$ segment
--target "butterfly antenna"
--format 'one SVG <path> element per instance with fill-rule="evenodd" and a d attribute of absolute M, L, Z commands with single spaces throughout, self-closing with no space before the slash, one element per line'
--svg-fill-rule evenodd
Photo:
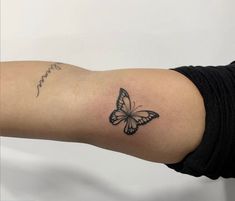
<path fill-rule="evenodd" d="M 142 105 L 140 105 L 136 107 L 133 111 L 134 111 L 138 108 L 143 106 Z"/>
<path fill-rule="evenodd" d="M 136 110 L 135 109 L 135 101 L 133 101 L 133 110 L 132 111 Z"/>

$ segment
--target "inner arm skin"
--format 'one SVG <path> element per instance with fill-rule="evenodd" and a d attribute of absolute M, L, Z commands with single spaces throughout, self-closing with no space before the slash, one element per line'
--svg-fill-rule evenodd
<path fill-rule="evenodd" d="M 100 147 L 120 152 L 154 162 L 165 163 L 176 163 L 182 160 L 186 155 L 194 150 L 200 144 L 205 128 L 205 111 L 203 99 L 200 93 L 194 84 L 187 78 L 176 71 L 165 69 L 129 69 L 102 71 L 90 71 L 83 68 L 65 64 L 58 64 L 62 70 L 52 70 L 44 80 L 40 89 L 39 95 L 37 96 L 37 86 L 41 78 L 54 62 L 34 61 L 16 61 L 14 62 L 1 62 L 0 126 L 1 132 L 1 136 L 31 138 L 86 143 Z M 129 93 L 131 101 L 135 101 L 136 105 L 143 105 L 142 109 L 151 110 L 156 112 L 161 116 L 140 127 L 134 135 L 127 135 L 123 132 L 124 122 L 114 125 L 109 122 L 109 117 L 111 113 L 116 107 L 116 102 L 120 88 L 124 88 Z"/>

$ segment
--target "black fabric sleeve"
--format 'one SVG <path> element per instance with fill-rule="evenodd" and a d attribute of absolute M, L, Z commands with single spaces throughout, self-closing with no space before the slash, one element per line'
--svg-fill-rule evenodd
<path fill-rule="evenodd" d="M 203 98 L 206 111 L 206 122 L 204 134 L 200 145 L 192 152 L 187 155 L 181 162 L 174 164 L 165 164 L 169 167 L 174 169 L 179 172 L 198 177 L 203 175 L 215 180 L 220 176 L 225 178 L 234 177 L 235 179 L 235 62 L 225 66 L 208 66 L 204 67 L 200 66 L 186 66 L 169 69 L 174 70 L 182 74 L 192 81 L 197 86 Z"/>

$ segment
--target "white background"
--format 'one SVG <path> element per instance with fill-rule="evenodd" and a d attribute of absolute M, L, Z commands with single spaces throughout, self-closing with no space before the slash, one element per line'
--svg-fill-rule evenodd
<path fill-rule="evenodd" d="M 135 67 L 167 68 L 184 65 L 210 65 L 227 64 L 235 59 L 235 0 L 107 0 L 1 0 L 1 60 L 45 60 L 65 62 L 95 70 Z M 1 138 L 1 201 L 144 201 L 233 201 L 235 196 L 235 179 L 221 179 L 213 181 L 204 177 L 197 178 L 177 173 L 163 165 L 144 161 L 133 157 L 83 144 L 36 140 Z"/>

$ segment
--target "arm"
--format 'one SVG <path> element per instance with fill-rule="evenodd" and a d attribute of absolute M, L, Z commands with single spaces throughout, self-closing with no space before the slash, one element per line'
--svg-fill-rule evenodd
<path fill-rule="evenodd" d="M 198 90 L 187 78 L 175 71 L 159 69 L 131 69 L 107 71 L 91 71 L 71 65 L 47 62 L 31 62 L 1 62 L 1 77 L 0 122 L 1 136 L 22 137 L 81 142 L 121 152 L 152 161 L 166 163 L 176 163 L 183 159 L 187 154 L 195 149 L 201 141 L 205 125 L 205 112 L 203 100 Z M 137 110 L 149 110 L 159 115 L 159 117 L 155 116 L 145 124 L 141 125 L 141 120 L 134 116 L 133 126 L 136 130 L 134 134 L 126 135 L 124 128 L 128 119 L 133 117 L 134 113 L 128 113 L 128 117 L 118 123 L 114 120 L 110 120 L 110 115 L 114 110 L 118 110 L 116 102 L 120 93 L 120 87 L 126 91 L 133 108 L 133 100 L 136 106 L 144 105 Z M 128 105 L 128 98 L 125 98 L 123 105 Z"/>

